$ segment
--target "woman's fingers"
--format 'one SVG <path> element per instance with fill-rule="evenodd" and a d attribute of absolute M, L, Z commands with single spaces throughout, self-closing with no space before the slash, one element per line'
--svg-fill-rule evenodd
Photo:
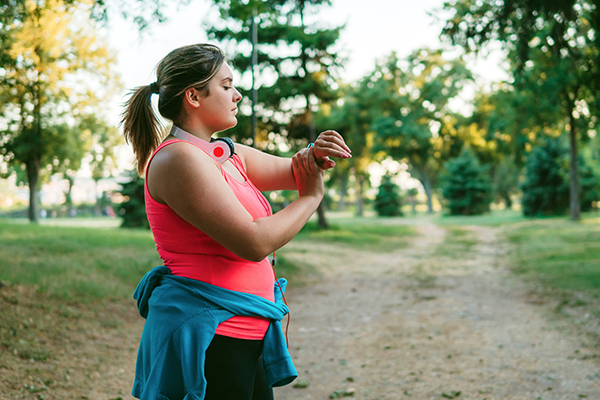
<path fill-rule="evenodd" d="M 308 164 L 310 172 L 314 174 L 315 173 L 320 173 L 320 169 L 318 163 L 317 164 L 317 159 L 314 155 L 314 147 L 313 147 L 309 149 L 308 160 Z"/>
<path fill-rule="evenodd" d="M 323 157 L 350 158 L 351 156 L 351 151 L 344 141 L 342 137 L 338 132 L 332 131 L 325 131 L 320 134 L 314 144 L 315 157 L 322 159 Z"/>

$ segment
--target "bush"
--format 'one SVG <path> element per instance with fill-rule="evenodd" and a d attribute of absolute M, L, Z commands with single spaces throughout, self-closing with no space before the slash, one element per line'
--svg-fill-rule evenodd
<path fill-rule="evenodd" d="M 374 208 L 379 216 L 402 216 L 403 214 L 401 210 L 401 198 L 398 185 L 392 181 L 392 174 L 386 173 L 382 178 L 378 193 L 374 202 Z"/>
<path fill-rule="evenodd" d="M 445 164 L 446 173 L 443 175 L 442 194 L 446 201 L 446 205 L 451 215 L 477 215 L 482 214 L 488 211 L 491 201 L 491 188 L 488 167 L 480 165 L 479 161 L 473 152 L 469 149 L 465 148 L 458 157 L 450 160 Z"/>

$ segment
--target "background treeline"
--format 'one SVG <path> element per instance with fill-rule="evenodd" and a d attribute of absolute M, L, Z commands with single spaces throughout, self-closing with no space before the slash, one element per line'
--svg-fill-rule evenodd
<path fill-rule="evenodd" d="M 328 26 L 319 19 L 319 10 L 330 5 L 328 0 L 213 0 L 221 18 L 204 22 L 210 39 L 223 45 L 241 76 L 240 82 L 254 82 L 255 92 L 249 86 L 240 88 L 244 95 L 238 126 L 225 134 L 273 154 L 290 155 L 316 138 L 319 131 L 332 128 L 342 133 L 353 151 L 353 158 L 339 161 L 336 169 L 327 175 L 328 195 L 319 210 L 319 226 L 326 227 L 325 206 L 343 211 L 351 201 L 357 215 L 362 215 L 367 201 L 381 215 L 402 215 L 401 206 L 422 197 L 430 214 L 438 200 L 450 214 L 472 215 L 486 212 L 494 201 L 510 207 L 516 198 L 526 216 L 569 214 L 574 221 L 600 201 L 600 140 L 597 135 L 600 112 L 600 10 L 595 0 L 564 0 L 549 2 L 533 0 L 452 0 L 433 13 L 444 22 L 439 48 L 416 49 L 405 58 L 393 53 L 377 62 L 375 68 L 356 82 L 343 82 L 338 77 L 345 60 L 337 52 L 342 26 Z M 106 125 L 99 108 L 119 82 L 112 72 L 114 59 L 94 27 L 106 22 L 111 9 L 103 2 L 21 0 L 2 7 L 0 58 L 1 153 L 8 164 L 7 174 L 15 173 L 31 187 L 29 219 L 36 221 L 39 181 L 57 172 L 71 178 L 85 156 L 93 163 L 99 180 L 114 173 L 115 128 Z M 508 79 L 483 88 L 468 67 L 465 59 L 485 50 L 491 42 L 503 44 Z M 371 165 L 391 159 L 407 166 L 407 173 L 421 184 L 417 189 L 397 188 L 393 175 L 385 174 L 375 199 L 368 199 Z M 136 1 L 130 0 L 122 13 L 143 27 L 163 20 L 161 8 L 178 1 L 159 1 L 139 12 Z M 139 183 L 134 180 L 123 188 L 126 201 L 119 207 L 128 227 L 143 220 L 143 204 L 137 196 Z M 269 195 L 275 206 L 283 206 L 294 194 L 285 192 Z M 75 17 L 94 21 L 78 24 L 48 24 L 45 19 L 59 21 Z M 251 40 L 254 35 L 257 39 L 254 52 Z M 469 92 L 475 93 L 472 99 L 464 100 Z M 78 77 L 84 80 L 69 88 Z M 256 99 L 252 113 L 251 99 Z"/>

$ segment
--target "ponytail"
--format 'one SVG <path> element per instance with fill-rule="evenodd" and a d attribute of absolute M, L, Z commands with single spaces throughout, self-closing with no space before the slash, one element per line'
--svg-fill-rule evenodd
<path fill-rule="evenodd" d="M 162 139 L 162 134 L 161 125 L 156 116 L 152 107 L 151 100 L 151 96 L 155 90 L 151 85 L 137 87 L 131 93 L 131 97 L 125 102 L 125 109 L 122 115 L 121 123 L 124 129 L 124 136 L 127 143 L 131 143 L 136 157 L 138 173 L 143 176 L 146 165 L 151 154 L 158 146 Z"/>

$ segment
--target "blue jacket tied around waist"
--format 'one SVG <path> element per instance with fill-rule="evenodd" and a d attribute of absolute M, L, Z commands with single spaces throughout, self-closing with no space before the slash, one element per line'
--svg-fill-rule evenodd
<path fill-rule="evenodd" d="M 276 284 L 274 288 L 275 302 L 250 294 L 228 290 L 193 279 L 172 275 L 167 267 L 161 266 L 155 268 L 146 274 L 138 285 L 133 296 L 136 300 L 139 312 L 146 320 L 138 351 L 133 396 L 143 400 L 201 400 L 205 398 L 206 382 L 204 374 L 205 352 L 212 340 L 218 324 L 234 316 L 256 316 L 272 319 L 265 336 L 262 355 L 263 365 L 270 387 L 287 385 L 297 377 L 282 331 L 280 321 L 289 311 Z M 284 291 L 287 281 L 280 279 L 280 285 Z"/>

